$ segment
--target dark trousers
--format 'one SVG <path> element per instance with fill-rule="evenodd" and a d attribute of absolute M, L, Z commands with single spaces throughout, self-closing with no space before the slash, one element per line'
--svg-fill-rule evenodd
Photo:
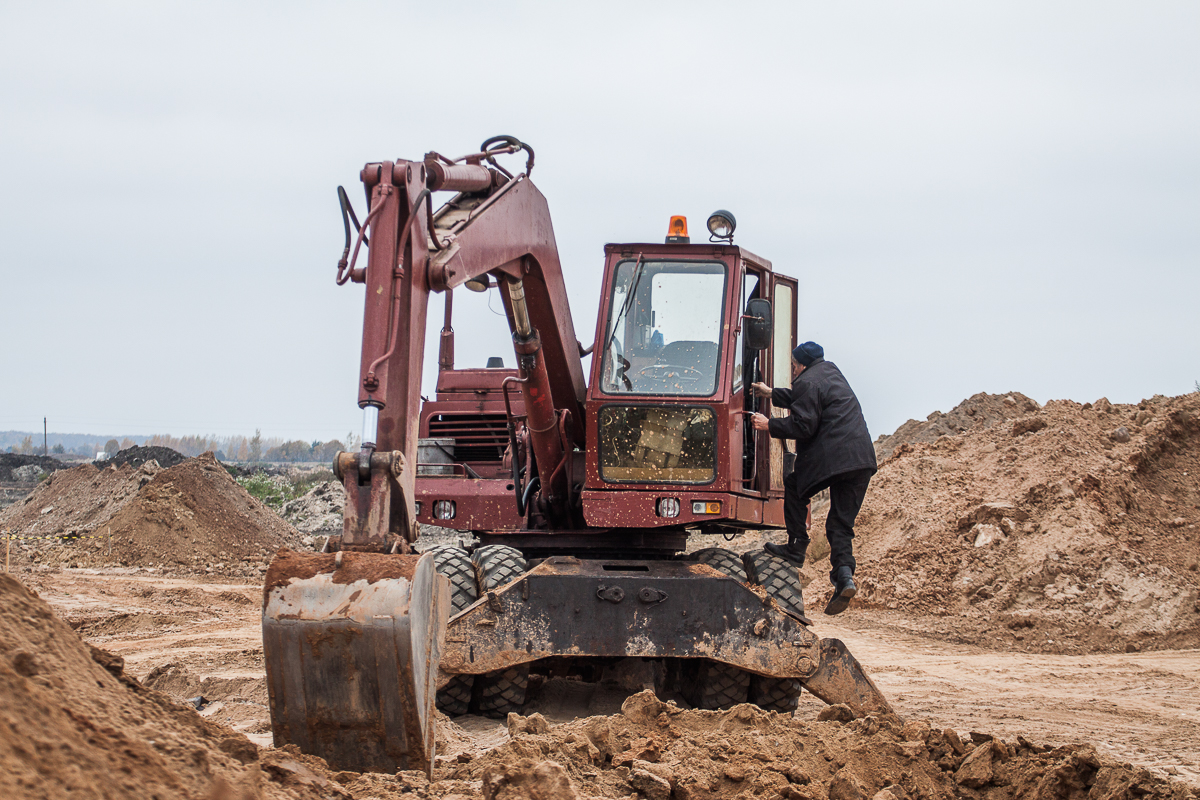
<path fill-rule="evenodd" d="M 826 534 L 830 547 L 831 579 L 839 567 L 848 566 L 853 573 L 856 567 L 853 551 L 853 526 L 864 499 L 869 482 L 874 471 L 869 468 L 837 475 L 802 490 L 796 485 L 795 472 L 785 477 L 784 514 L 790 543 L 807 548 L 809 540 L 806 523 L 808 505 L 812 497 L 827 487 L 830 491 L 830 507 L 826 523 Z"/>

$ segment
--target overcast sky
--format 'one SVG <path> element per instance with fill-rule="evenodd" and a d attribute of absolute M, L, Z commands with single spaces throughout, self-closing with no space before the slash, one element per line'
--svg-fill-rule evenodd
<path fill-rule="evenodd" d="M 1200 369 L 1200 4 L 1194 2 L 605 3 L 0 3 L 0 429 L 50 430 L 104 434 L 207 433 L 333 439 L 361 426 L 356 394 L 363 296 L 361 286 L 333 284 L 343 240 L 334 187 L 344 183 L 363 214 L 358 171 L 367 161 L 469 152 L 491 134 L 515 134 L 537 149 L 534 181 L 549 200 L 581 340 L 593 337 L 605 242 L 662 240 L 670 214 L 687 214 L 695 241 L 712 209 L 728 208 L 738 216 L 737 241 L 800 280 L 800 336 L 820 342 L 857 390 L 874 436 L 979 392 L 1021 391 L 1035 398 L 1121 401 L 1192 391 Z M 504 322 L 481 306 L 457 323 L 460 365 L 513 354 L 492 335 Z"/>

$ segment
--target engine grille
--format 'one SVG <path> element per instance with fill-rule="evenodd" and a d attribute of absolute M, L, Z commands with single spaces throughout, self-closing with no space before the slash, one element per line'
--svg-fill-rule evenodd
<path fill-rule="evenodd" d="M 504 414 L 487 414 L 455 415 L 440 414 L 429 418 L 429 436 L 433 438 L 447 437 L 455 439 L 454 455 L 457 461 L 468 462 L 501 462 L 508 443 L 507 422 Z"/>

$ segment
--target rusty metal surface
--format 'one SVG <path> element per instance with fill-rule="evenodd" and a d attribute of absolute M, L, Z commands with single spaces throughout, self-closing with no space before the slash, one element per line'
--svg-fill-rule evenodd
<path fill-rule="evenodd" d="M 515 581 L 490 593 L 450 622 L 441 666 L 447 673 L 480 674 L 552 656 L 599 657 L 708 658 L 767 676 L 805 678 L 817 669 L 818 640 L 799 619 L 786 612 L 759 587 L 750 587 L 701 564 L 675 561 L 607 561 L 552 557 Z"/>
<path fill-rule="evenodd" d="M 487 168 L 480 165 L 461 164 L 447 165 L 430 160 L 425 162 L 428 173 L 427 185 L 432 190 L 440 190 L 462 192 L 477 192 L 489 189 L 493 185 L 492 172 Z"/>
<path fill-rule="evenodd" d="M 573 442 L 583 443 L 582 404 L 585 393 L 585 380 L 573 321 L 546 199 L 528 178 L 518 176 L 495 192 L 475 210 L 469 221 L 456 228 L 455 237 L 447 249 L 436 254 L 429 266 L 429 284 L 436 292 L 455 287 L 476 276 L 501 272 L 521 279 L 532 326 L 540 335 L 554 407 L 571 412 L 570 431 Z"/>
<path fill-rule="evenodd" d="M 862 666 L 841 641 L 836 639 L 821 639 L 819 645 L 819 658 L 816 671 L 802 680 L 804 687 L 828 704 L 846 704 L 859 716 L 874 713 L 895 714 L 886 699 L 866 673 Z"/>
<path fill-rule="evenodd" d="M 507 531 L 498 529 L 476 532 L 481 545 L 504 544 L 518 548 L 529 557 L 538 557 L 569 554 L 594 558 L 607 557 L 617 559 L 627 559 L 631 552 L 647 557 L 667 558 L 686 548 L 687 533 L 680 529 L 654 530 L 606 529 L 588 529 L 566 532 L 545 530 L 537 531 L 521 530 Z"/>
<path fill-rule="evenodd" d="M 690 526 L 723 522 L 736 523 L 739 527 L 756 528 L 768 527 L 764 522 L 764 508 L 770 501 L 729 492 L 714 491 L 711 486 L 696 486 L 664 484 L 657 486 L 639 485 L 636 489 L 612 488 L 603 491 L 585 490 L 582 494 L 582 504 L 584 516 L 589 525 L 598 528 L 625 528 L 629 529 Z M 658 515 L 656 503 L 662 496 L 680 499 L 680 510 L 678 516 L 667 519 Z M 692 501 L 721 502 L 722 513 L 717 515 L 695 514 L 692 510 Z"/>
<path fill-rule="evenodd" d="M 445 578 L 436 574 L 432 555 L 394 555 L 346 552 L 333 555 L 297 555 L 273 563 L 268 572 L 263 614 L 263 637 L 274 745 L 295 744 L 304 752 L 323 757 L 334 769 L 393 772 L 400 769 L 430 770 L 434 754 L 434 695 L 445 622 L 449 613 L 449 591 Z"/>
<path fill-rule="evenodd" d="M 499 146 L 452 162 L 433 152 L 425 160 L 370 163 L 361 172 L 369 203 L 370 248 L 365 273 L 366 294 L 360 372 L 359 405 L 379 408 L 377 448 L 402 453 L 409 464 L 416 464 L 423 348 L 429 291 L 446 291 L 469 279 L 503 274 L 528 296 L 528 307 L 503 297 L 510 320 L 527 319 L 523 341 L 541 342 L 537 352 L 521 353 L 521 372 L 532 381 L 524 399 L 536 412 L 534 435 L 544 494 L 538 506 L 559 525 L 574 527 L 564 443 L 556 429 L 560 422 L 569 430 L 570 445 L 583 445 L 582 402 L 585 392 L 582 366 L 546 200 L 523 174 L 514 178 L 495 163 L 494 155 L 522 150 L 533 151 L 521 142 L 504 140 Z M 343 474 L 348 497 L 342 538 L 347 545 L 380 545 L 393 536 L 415 541 L 415 468 L 386 477 L 364 463 L 358 479 Z M 454 373 L 449 300 L 445 314 L 441 372 Z M 431 218 L 429 190 L 461 191 Z"/>
<path fill-rule="evenodd" d="M 511 479 L 503 478 L 493 480 L 454 476 L 421 477 L 417 482 L 417 500 L 421 502 L 421 512 L 418 518 L 422 523 L 462 530 L 519 530 L 525 522 L 518 514 L 511 487 Z M 433 518 L 433 503 L 442 499 L 454 500 L 456 512 L 455 519 L 441 520 Z"/>

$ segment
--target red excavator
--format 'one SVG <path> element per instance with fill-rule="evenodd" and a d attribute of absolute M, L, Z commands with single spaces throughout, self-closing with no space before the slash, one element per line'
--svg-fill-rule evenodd
<path fill-rule="evenodd" d="M 707 709 L 747 702 L 782 712 L 794 711 L 802 686 L 828 703 L 844 703 L 857 713 L 891 713 L 887 702 L 842 643 L 811 632 L 797 569 L 759 549 L 742 555 L 716 547 L 687 553 L 688 536 L 782 528 L 783 482 L 793 454 L 748 424 L 747 412 L 783 414 L 748 390 L 754 381 L 789 385 L 789 356 L 796 339 L 797 280 L 775 272 L 769 261 L 733 244 L 735 216 L 723 210 L 708 217 L 709 241 L 691 244 L 685 217 L 671 217 L 665 243 L 606 244 L 603 289 L 595 333 L 586 348 L 577 338 L 546 200 L 529 178 L 535 155 L 527 144 L 508 136 L 485 140 L 479 151 L 453 160 L 433 151 L 422 160 L 368 163 L 361 172 L 368 210 L 362 224 L 339 186 L 346 240 L 336 282 L 362 284 L 366 290 L 358 401 L 365 414 L 360 452 L 338 454 L 333 467 L 346 492 L 343 532 L 319 554 L 279 553 L 267 571 L 263 632 L 274 740 L 325 758 L 333 768 L 360 771 L 430 770 L 433 758 L 435 706 L 450 714 L 502 715 L 523 705 L 531 675 L 622 679 Z M 487 368 L 455 368 L 452 298 L 458 288 L 499 294 L 511 330 L 515 369 L 494 357 Z M 420 395 L 429 293 L 446 298 L 435 400 Z M 443 543 L 418 550 L 421 524 L 467 532 L 479 543 L 468 550 Z M 496 159 L 524 152 L 524 171 L 512 174 Z M 454 193 L 434 211 L 434 192 Z"/>

